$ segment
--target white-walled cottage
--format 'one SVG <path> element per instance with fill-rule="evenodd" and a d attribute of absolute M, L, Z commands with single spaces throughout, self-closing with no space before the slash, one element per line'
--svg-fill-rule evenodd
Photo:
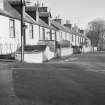
<path fill-rule="evenodd" d="M 61 19 L 54 19 L 51 23 L 53 26 L 57 28 L 56 37 L 56 39 L 60 48 L 57 49 L 59 54 L 57 55 L 63 56 L 67 56 L 71 54 L 73 54 L 73 48 L 71 46 L 71 40 L 70 42 L 71 38 L 71 34 L 70 30 L 61 24 Z"/>
<path fill-rule="evenodd" d="M 47 60 L 49 60 L 57 56 L 66 56 L 72 54 L 73 54 L 73 50 L 72 46 L 81 46 L 81 42 L 82 44 L 84 42 L 86 38 L 78 32 L 74 30 L 72 30 L 70 24 L 61 25 L 61 19 L 56 19 L 52 20 L 51 17 L 51 13 L 49 12 L 47 7 L 41 7 L 36 4 L 35 6 L 26 6 L 24 16 L 24 60 L 25 62 L 36 63 L 41 63 Z M 21 56 L 21 52 L 20 54 L 21 48 L 21 4 L 20 0 L 2 0 L 0 6 L 1 4 L 0 15 L 0 55 L 8 55 L 15 54 L 17 59 L 20 60 Z"/>

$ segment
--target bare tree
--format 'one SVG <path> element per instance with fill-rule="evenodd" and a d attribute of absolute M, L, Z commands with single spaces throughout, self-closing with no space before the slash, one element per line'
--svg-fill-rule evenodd
<path fill-rule="evenodd" d="M 91 41 L 91 43 L 93 47 L 98 47 L 99 42 L 100 38 L 100 36 L 104 34 L 105 26 L 105 20 L 101 19 L 97 19 L 95 20 L 94 20 L 88 23 L 88 28 L 89 26 L 88 32 L 87 30 L 86 35 Z"/>

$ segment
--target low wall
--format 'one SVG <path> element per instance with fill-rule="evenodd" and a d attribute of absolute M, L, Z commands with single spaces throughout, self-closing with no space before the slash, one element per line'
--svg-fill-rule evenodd
<path fill-rule="evenodd" d="M 61 48 L 61 56 L 67 56 L 73 54 L 73 48 Z"/>
<path fill-rule="evenodd" d="M 45 51 L 43 52 L 25 52 L 24 55 L 24 61 L 28 63 L 43 63 L 45 61 L 52 59 L 54 56 L 54 52 L 51 52 L 49 47 L 46 47 Z M 17 53 L 16 59 L 20 61 L 21 61 L 21 54 L 19 53 Z"/>
<path fill-rule="evenodd" d="M 53 57 L 54 59 L 55 53 L 51 51 L 50 50 L 50 49 L 47 45 L 45 52 L 45 54 L 48 60 L 52 59 Z"/>
<path fill-rule="evenodd" d="M 47 60 L 47 59 L 44 54 L 45 53 L 42 52 L 38 53 L 25 53 L 24 56 L 24 61 L 28 63 L 42 63 Z M 21 54 L 17 54 L 16 59 L 20 61 L 21 61 Z"/>
<path fill-rule="evenodd" d="M 92 51 L 91 47 L 83 47 L 82 52 L 91 52 Z"/>

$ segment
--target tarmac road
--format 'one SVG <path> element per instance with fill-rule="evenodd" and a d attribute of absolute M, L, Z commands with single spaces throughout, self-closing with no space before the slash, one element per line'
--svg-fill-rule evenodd
<path fill-rule="evenodd" d="M 6 81 L 1 83 L 0 84 L 0 90 L 3 90 L 1 93 L 6 93 L 10 94 L 15 95 L 15 102 L 11 104 L 11 103 L 14 99 L 13 97 L 12 100 L 7 102 L 11 102 L 6 105 L 56 105 L 105 105 L 105 54 L 103 53 L 88 53 L 90 54 L 75 55 L 65 58 L 57 60 L 52 60 L 51 62 L 43 64 L 23 64 L 25 65 L 18 64 L 14 64 L 10 67 L 8 68 L 11 70 L 1 71 L 0 74 L 1 80 Z M 9 88 L 7 88 L 3 89 L 2 86 L 5 86 Z M 0 100 L 0 103 L 3 103 L 3 100 Z M 11 98 L 5 98 L 8 100 Z M 5 104 L 0 104 L 0 105 L 4 105 Z M 12 90 L 11 92 L 11 88 L 12 86 Z"/>

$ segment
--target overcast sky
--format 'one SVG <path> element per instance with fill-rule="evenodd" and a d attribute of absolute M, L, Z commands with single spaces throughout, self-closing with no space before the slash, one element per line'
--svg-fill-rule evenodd
<path fill-rule="evenodd" d="M 55 15 L 58 15 L 64 18 L 70 19 L 71 23 L 75 23 L 80 25 L 81 26 L 86 26 L 86 25 L 88 22 L 97 18 L 101 18 L 105 19 L 105 0 L 38 0 L 42 2 L 43 1 L 47 6 L 48 4 L 49 9 L 50 7 L 53 14 L 53 15 L 57 16 Z"/>
<path fill-rule="evenodd" d="M 70 19 L 71 23 L 75 24 L 73 23 L 75 23 L 82 27 L 87 25 L 87 23 L 97 18 L 101 18 L 105 19 L 105 0 L 31 0 L 33 1 L 37 1 L 44 2 L 50 9 L 51 7 L 51 11 L 54 17 L 55 16 L 61 16 L 61 17 L 66 19 Z M 3 0 L 0 0 L 1 1 Z"/>

